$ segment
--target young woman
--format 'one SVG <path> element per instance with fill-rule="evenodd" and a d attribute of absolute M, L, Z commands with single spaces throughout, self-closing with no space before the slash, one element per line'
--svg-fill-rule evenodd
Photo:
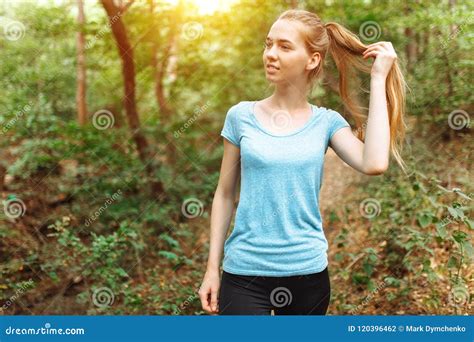
<path fill-rule="evenodd" d="M 324 315 L 329 305 L 330 291 L 327 252 L 328 245 L 324 234 L 319 207 L 319 190 L 321 186 L 324 155 L 329 145 L 349 165 L 358 171 L 368 175 L 381 175 L 388 167 L 390 150 L 403 170 L 404 166 L 399 152 L 405 129 L 404 117 L 405 83 L 397 62 L 397 56 L 390 42 L 378 42 L 366 46 L 351 32 L 335 22 L 324 23 L 313 13 L 302 10 L 289 10 L 281 14 L 272 26 L 266 39 L 263 61 L 267 79 L 276 88 L 271 96 L 260 101 L 243 101 L 231 107 L 227 113 L 221 134 L 224 138 L 224 154 L 219 179 L 212 206 L 210 248 L 206 272 L 199 293 L 203 309 L 210 313 L 225 315 L 268 315 L 273 309 L 275 314 Z M 321 74 L 325 57 L 329 50 L 339 71 L 341 97 L 356 123 L 358 137 L 354 136 L 348 122 L 336 111 L 307 103 L 307 96 L 315 81 Z M 361 124 L 363 116 L 348 90 L 350 67 L 370 74 L 370 102 L 367 123 Z M 231 235 L 225 240 L 232 217 L 236 187 L 240 175 L 242 180 L 235 225 Z M 371 67 L 363 61 L 370 57 L 375 59 Z M 224 248 L 222 280 L 219 271 Z"/>

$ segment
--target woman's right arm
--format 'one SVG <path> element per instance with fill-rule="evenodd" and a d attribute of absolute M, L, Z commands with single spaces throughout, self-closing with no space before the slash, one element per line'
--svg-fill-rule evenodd
<path fill-rule="evenodd" d="M 234 209 L 236 189 L 238 181 L 240 177 L 240 149 L 224 138 L 224 151 L 218 183 L 212 203 L 210 229 L 210 246 L 206 272 L 203 282 L 199 291 L 202 306 L 204 310 L 210 313 L 216 313 L 218 310 L 218 295 L 220 284 L 220 264 L 223 254 L 223 249 L 226 236 L 231 222 Z"/>

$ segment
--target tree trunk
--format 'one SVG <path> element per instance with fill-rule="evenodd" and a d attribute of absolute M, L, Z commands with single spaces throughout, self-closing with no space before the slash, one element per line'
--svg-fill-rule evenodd
<path fill-rule="evenodd" d="M 405 50 L 408 65 L 407 68 L 410 72 L 413 68 L 416 62 L 417 54 L 417 43 L 414 31 L 411 27 L 406 27 L 405 30 L 405 35 L 407 38 L 408 43 L 407 44 Z M 407 16 L 409 15 L 411 11 L 409 5 L 405 5 L 404 10 L 404 11 Z"/>
<path fill-rule="evenodd" d="M 121 18 L 123 12 L 115 5 L 113 0 L 101 0 L 103 6 L 108 16 L 112 31 L 114 37 L 122 60 L 122 71 L 124 82 L 124 105 L 129 126 L 132 132 L 132 137 L 136 145 L 138 154 L 140 159 L 145 166 L 145 169 L 152 180 L 152 188 L 155 195 L 163 195 L 164 191 L 163 184 L 159 181 L 154 181 L 155 176 L 152 157 L 150 154 L 148 141 L 141 131 L 140 122 L 136 108 L 135 93 L 135 70 L 133 54 L 133 49 L 129 42 L 125 26 Z"/>
<path fill-rule="evenodd" d="M 411 28 L 407 27 L 406 29 L 405 27 L 405 36 L 407 37 L 408 41 L 408 42 L 406 46 L 406 54 L 408 65 L 408 70 L 413 70 L 413 68 L 416 62 L 417 52 L 417 42 L 413 31 Z"/>
<path fill-rule="evenodd" d="M 151 56 L 151 64 L 155 77 L 155 94 L 157 101 L 161 114 L 162 121 L 165 122 L 171 114 L 171 109 L 169 106 L 164 93 L 163 80 L 166 73 L 166 68 L 168 63 L 170 51 L 175 33 L 175 26 L 173 25 L 170 29 L 169 38 L 169 42 L 165 48 L 163 54 L 162 58 L 161 63 L 158 63 L 158 45 L 156 39 L 152 41 Z M 157 26 L 155 22 L 154 13 L 154 0 L 149 0 L 150 14 L 151 16 L 152 26 Z"/>
<path fill-rule="evenodd" d="M 7 168 L 0 164 L 0 191 L 2 191 L 6 189 L 5 184 L 5 177 L 7 173 Z"/>
<path fill-rule="evenodd" d="M 450 37 L 452 37 L 456 35 L 459 28 L 460 27 L 456 24 L 451 24 L 450 27 Z M 456 4 L 456 0 L 449 0 L 449 9 L 452 15 L 454 12 Z"/>
<path fill-rule="evenodd" d="M 86 77 L 85 54 L 85 48 L 84 50 L 85 42 L 84 29 L 85 19 L 83 1 L 81 0 L 77 0 L 78 14 L 77 19 L 78 23 L 77 42 L 77 82 L 76 99 L 76 103 L 78 114 L 78 122 L 80 126 L 86 125 L 87 120 L 86 92 Z"/>
<path fill-rule="evenodd" d="M 172 50 L 176 43 L 177 27 L 180 22 L 180 16 L 182 4 L 181 1 L 176 8 L 175 21 L 171 21 L 171 24 L 167 43 L 163 50 L 162 56 L 160 60 L 158 60 L 158 46 L 156 40 L 152 40 L 151 59 L 151 64 L 155 77 L 155 96 L 160 112 L 161 123 L 166 126 L 170 124 L 172 114 L 174 111 L 169 104 L 166 97 L 163 81 L 167 73 L 170 59 L 172 56 Z M 175 140 L 172 134 L 170 133 L 165 137 L 169 142 L 166 148 L 167 163 L 171 165 L 176 164 L 176 159 L 177 153 L 175 145 Z M 152 21 L 152 25 L 155 26 L 154 11 L 154 0 L 149 0 L 149 4 Z"/>

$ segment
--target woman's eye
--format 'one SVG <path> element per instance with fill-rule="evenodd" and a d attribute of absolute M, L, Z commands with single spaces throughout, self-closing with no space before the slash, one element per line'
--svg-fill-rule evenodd
<path fill-rule="evenodd" d="M 272 43 L 268 42 L 264 42 L 264 48 L 269 48 L 271 47 Z M 289 50 L 290 48 L 290 47 L 286 45 L 283 45 L 280 47 L 286 50 Z"/>

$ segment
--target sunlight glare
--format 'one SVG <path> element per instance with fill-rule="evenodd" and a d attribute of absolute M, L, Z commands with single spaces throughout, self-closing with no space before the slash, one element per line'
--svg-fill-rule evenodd
<path fill-rule="evenodd" d="M 187 0 L 183 2 L 186 3 L 186 2 L 195 4 L 198 8 L 198 13 L 201 15 L 209 15 L 214 13 L 217 11 L 222 11 L 229 10 L 231 5 L 237 2 L 237 0 Z M 167 0 L 167 2 L 173 5 L 177 5 L 180 0 Z"/>

